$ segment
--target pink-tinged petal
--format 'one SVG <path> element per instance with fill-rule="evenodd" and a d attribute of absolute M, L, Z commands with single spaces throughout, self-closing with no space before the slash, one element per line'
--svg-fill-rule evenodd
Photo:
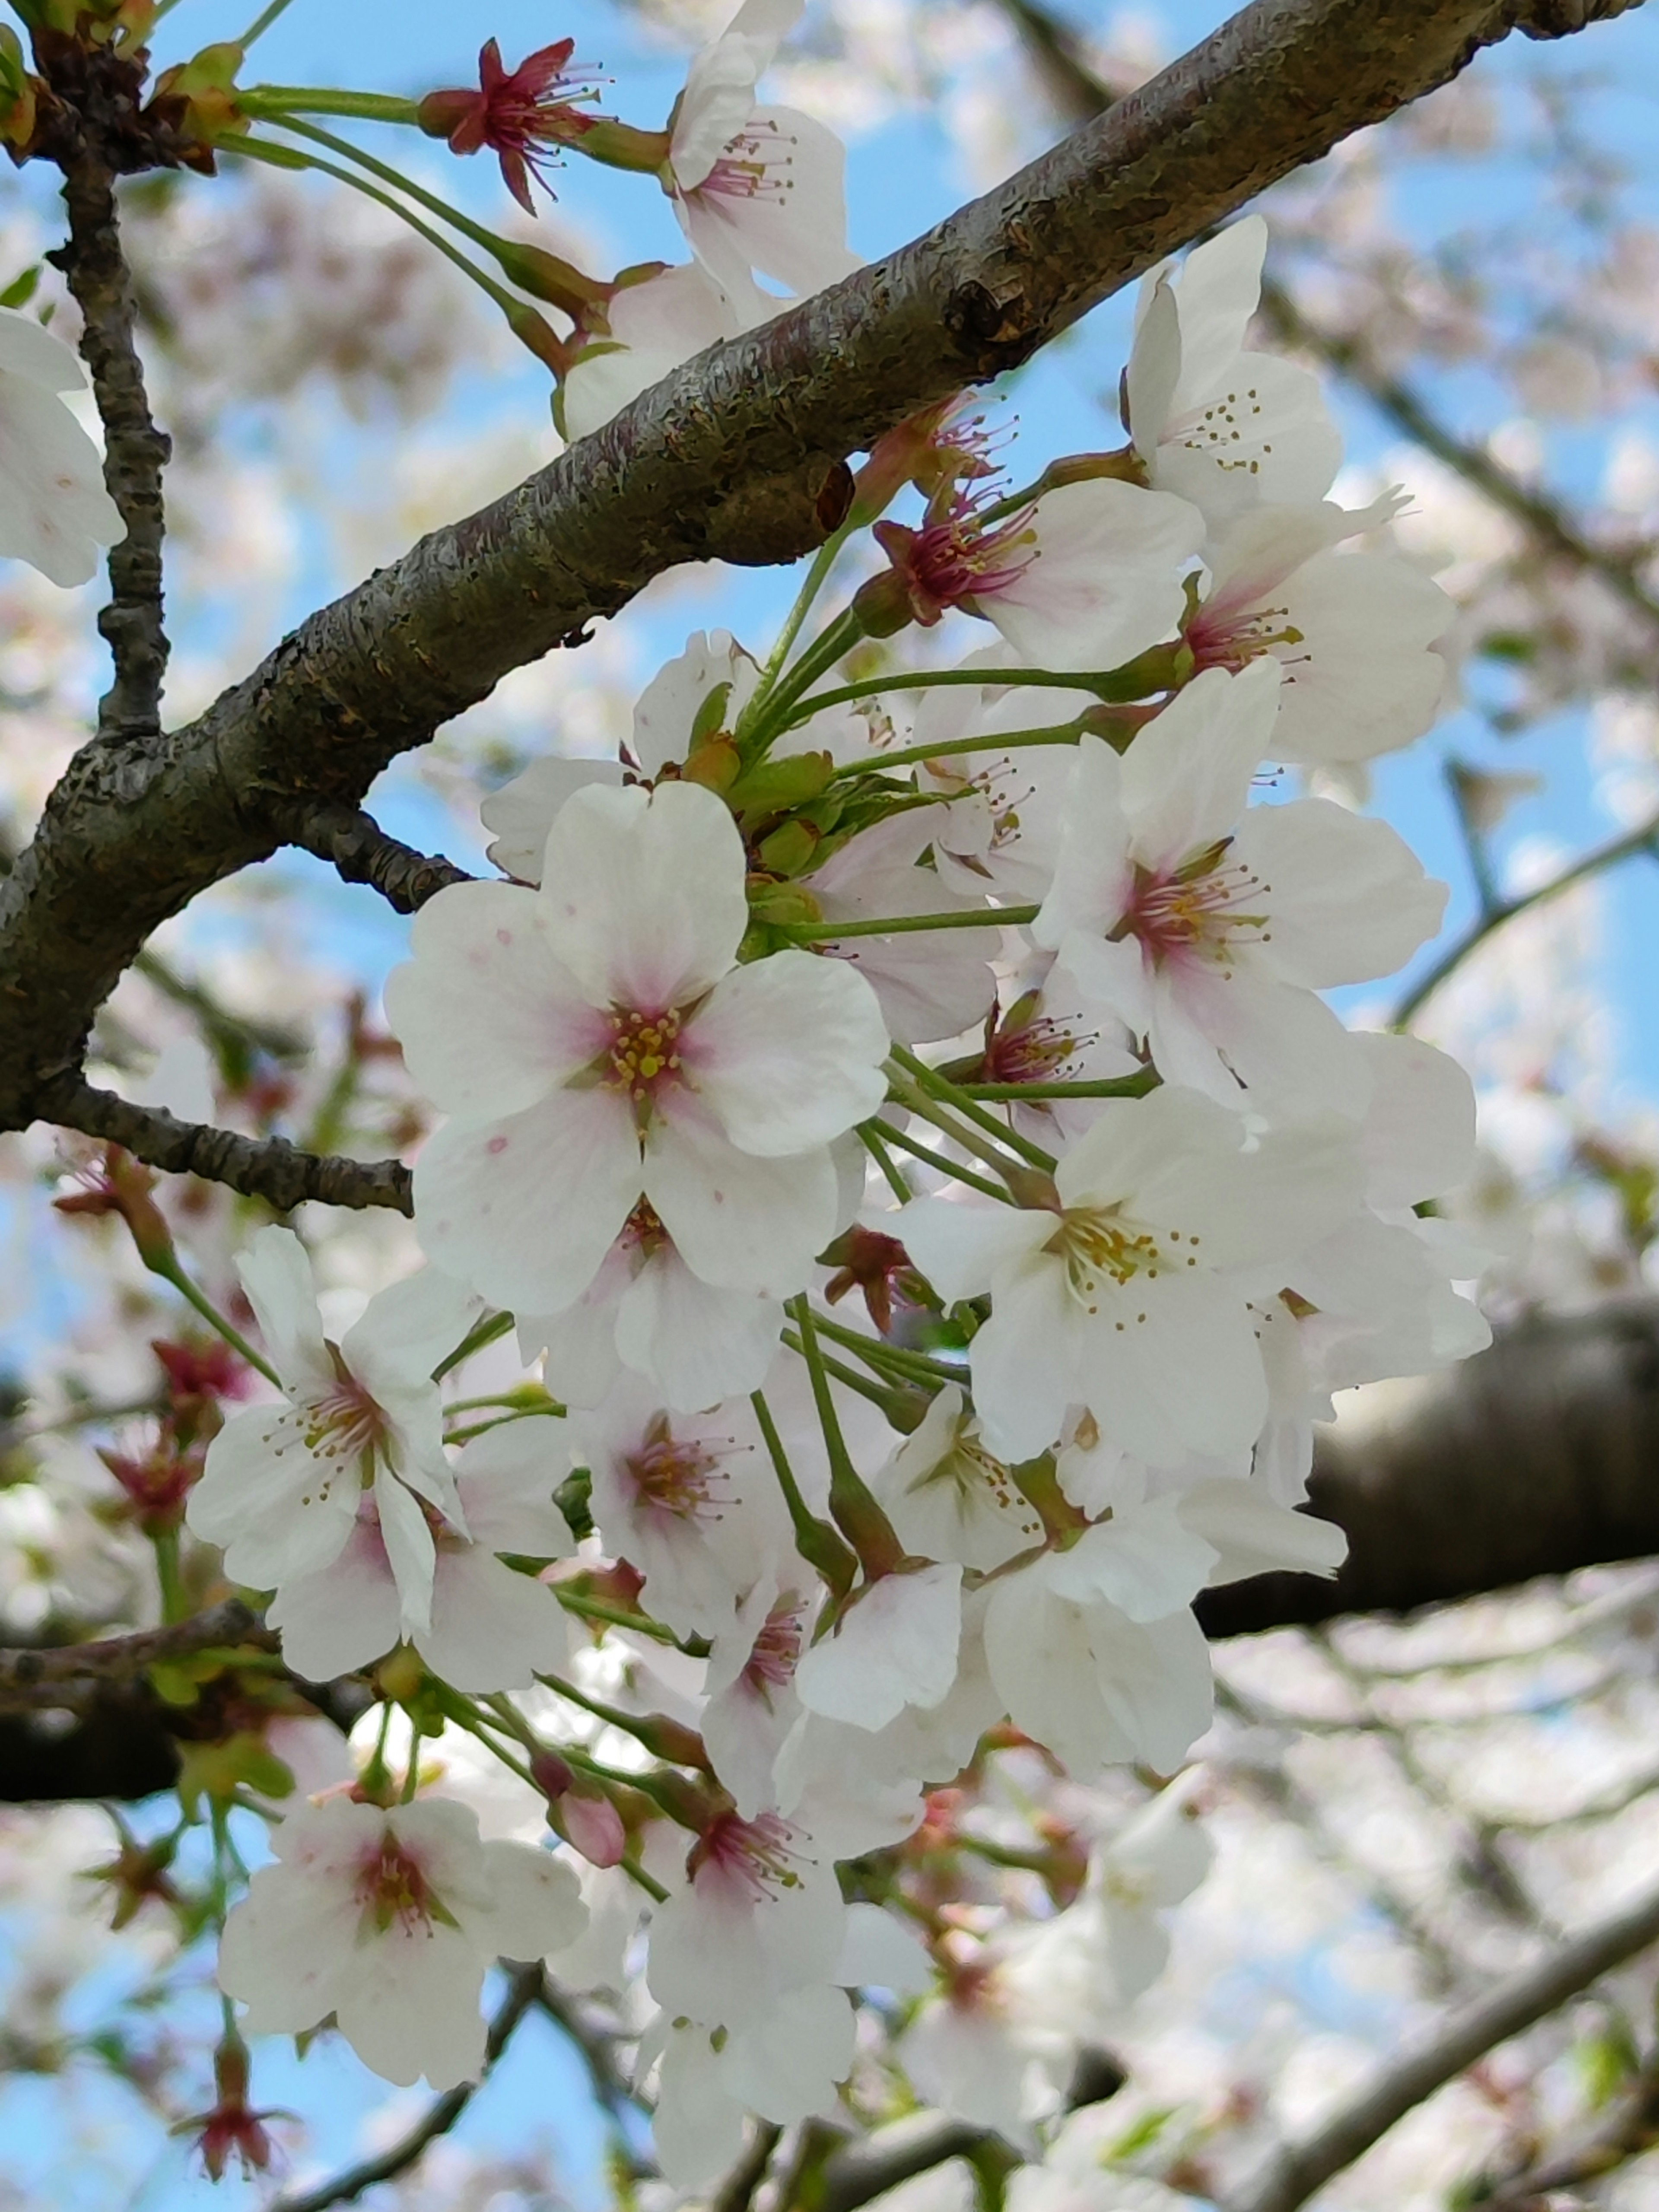
<path fill-rule="evenodd" d="M 1314 559 L 1290 580 L 1279 600 L 1297 639 L 1278 650 L 1286 669 L 1274 754 L 1283 760 L 1337 763 L 1363 760 L 1410 742 L 1432 724 L 1447 681 L 1447 663 L 1431 647 L 1448 628 L 1456 610 L 1447 594 L 1409 561 L 1394 552 L 1351 552 Z"/>
<path fill-rule="evenodd" d="M 705 994 L 732 965 L 748 918 L 743 839 L 728 810 L 714 794 L 692 783 L 675 781 L 648 794 L 637 785 L 616 791 L 592 785 L 571 797 L 550 830 L 540 901 L 550 943 L 594 1005 L 654 1013 L 684 1006 Z"/>
<path fill-rule="evenodd" d="M 735 1146 L 764 1158 L 781 1158 L 825 1144 L 878 1109 L 887 1087 L 880 1069 L 890 1043 L 878 1003 L 867 983 L 849 965 L 799 951 L 785 951 L 732 971 L 721 981 L 682 1036 L 681 1052 L 689 1080 Z"/>
<path fill-rule="evenodd" d="M 587 1288 L 641 1194 L 641 1177 L 638 1139 L 628 1100 L 613 1090 L 599 1087 L 557 1091 L 541 1104 L 500 1121 L 453 1121 L 428 1139 L 415 1166 L 417 1232 L 434 1263 L 467 1280 L 499 1306 L 549 1314 L 560 1313 Z"/>
<path fill-rule="evenodd" d="M 442 1549 L 436 1562 L 429 1627 L 416 1631 L 413 1639 L 432 1672 L 456 1689 L 474 1693 L 528 1690 L 538 1674 L 561 1670 L 568 1656 L 563 1610 L 550 1589 L 532 1577 L 512 1571 L 480 1546 Z"/>
<path fill-rule="evenodd" d="M 743 1291 L 715 1288 L 695 1275 L 671 1245 L 653 1255 L 623 1296 L 616 1310 L 615 1344 L 625 1364 L 657 1384 L 671 1410 L 694 1411 L 726 1398 L 746 1395 L 762 1386 L 776 1350 L 783 1316 L 776 1302 Z"/>
<path fill-rule="evenodd" d="M 726 145 L 701 186 L 677 197 L 676 210 L 692 251 L 722 289 L 741 290 L 752 270 L 761 270 L 799 296 L 810 296 L 854 272 L 862 263 L 846 246 L 845 145 L 831 131 L 794 109 L 757 108 L 738 138 Z"/>
<path fill-rule="evenodd" d="M 294 1231 L 274 1225 L 256 1231 L 245 1252 L 238 1257 L 236 1267 L 272 1363 L 285 1386 L 301 1395 L 313 1382 L 330 1389 L 337 1378 L 326 1352 L 309 1256 Z"/>
<path fill-rule="evenodd" d="M 398 1587 L 403 1634 L 411 1638 L 422 1633 L 430 1622 L 436 1549 L 432 1532 L 416 1496 L 392 1475 L 383 1472 L 377 1475 L 373 1490 L 380 1522 L 380 1535 Z"/>
<path fill-rule="evenodd" d="M 1430 878 L 1397 832 L 1384 822 L 1355 814 L 1326 799 L 1308 799 L 1282 805 L 1252 808 L 1240 826 L 1235 845 L 1239 857 L 1271 889 L 1272 959 L 1287 979 L 1316 988 L 1375 979 L 1393 973 L 1440 927 L 1449 887 Z"/>
<path fill-rule="evenodd" d="M 387 1391 L 422 1390 L 429 1382 L 433 1370 L 465 1339 L 482 1315 L 482 1301 L 466 1285 L 435 1268 L 425 1267 L 376 1293 L 361 1317 L 341 1340 L 341 1351 L 349 1368 L 378 1399 L 382 1385 Z"/>
<path fill-rule="evenodd" d="M 837 1211 L 837 1177 L 830 1150 L 824 1146 L 775 1160 L 738 1151 L 711 1119 L 682 1109 L 653 1126 L 645 1162 L 645 1194 L 690 1269 L 708 1284 L 780 1300 L 797 1294 L 809 1279 L 815 1257 L 834 1234 Z"/>
<path fill-rule="evenodd" d="M 219 1951 L 217 1976 L 222 1990 L 250 2007 L 244 2023 L 253 2033 L 297 2033 L 313 2027 L 332 2009 L 351 1972 L 360 1910 L 347 1885 L 325 1881 L 296 1881 L 285 1866 L 272 1866 L 254 1872 L 246 1897 L 228 1915 Z M 290 1824 L 315 1809 L 306 1806 L 288 1817 L 276 1832 L 279 1839 Z"/>
<path fill-rule="evenodd" d="M 495 833 L 486 852 L 494 865 L 521 883 L 532 886 L 540 884 L 547 835 L 556 817 L 573 793 L 595 782 L 619 787 L 623 776 L 620 762 L 544 756 L 536 759 L 520 775 L 483 800 L 478 811 L 486 828 Z"/>
<path fill-rule="evenodd" d="M 304 1680 L 325 1682 L 368 1665 L 390 1651 L 401 1639 L 400 1609 L 397 1586 L 379 1529 L 372 1522 L 359 1521 L 344 1550 L 330 1567 L 284 1583 L 269 1610 L 269 1623 L 281 1633 L 285 1663 Z"/>
<path fill-rule="evenodd" d="M 552 1494 L 568 1473 L 569 1458 L 562 1421 L 536 1418 L 502 1423 L 469 1441 L 457 1460 L 456 1483 L 474 1543 L 486 1552 L 511 1552 L 541 1559 L 564 1557 L 574 1549 L 574 1540 Z"/>
<path fill-rule="evenodd" d="M 418 911 L 411 927 L 412 960 L 392 971 L 385 987 L 386 1012 L 416 1085 L 445 1113 L 515 1113 L 595 1060 L 610 1044 L 609 1026 L 581 990 L 556 956 L 536 893 L 517 884 L 470 883 L 450 886 Z"/>
<path fill-rule="evenodd" d="M 894 1231 L 916 1265 L 947 1304 L 989 1289 L 1001 1271 L 1022 1261 L 1053 1237 L 1059 1224 L 1054 1215 L 1041 1210 L 930 1196 L 916 1199 L 894 1216 Z"/>
<path fill-rule="evenodd" d="M 1068 1291 L 1064 1265 L 1044 1255 L 1030 1261 L 1019 1272 L 998 1280 L 991 1317 L 974 1337 L 969 1353 L 974 1398 L 987 1447 L 1007 1465 L 1034 1457 L 1054 1445 L 1070 1406 L 1085 1398 L 1089 1361 L 1097 1333 L 1089 1329 L 1081 1308 Z"/>
<path fill-rule="evenodd" d="M 754 659 L 726 631 L 693 633 L 682 653 L 664 665 L 641 695 L 634 708 L 631 752 L 643 773 L 655 777 L 667 763 L 683 762 L 690 750 L 694 724 L 709 694 L 724 685 L 726 694 L 721 726 L 729 729 L 753 695 L 761 673 Z"/>
<path fill-rule="evenodd" d="M 368 2066 L 386 2081 L 405 2087 L 423 2075 L 433 2090 L 441 2090 L 478 2077 L 483 2063 L 485 2029 L 479 2008 L 486 1959 L 463 1933 L 436 1923 L 422 1922 L 409 1929 L 395 1920 L 390 1929 L 354 1948 L 351 1973 L 336 2008 L 339 2028 Z"/>
<path fill-rule="evenodd" d="M 211 1440 L 202 1479 L 191 1494 L 185 1516 L 192 1534 L 224 1548 L 226 1571 L 232 1578 L 252 1589 L 271 1588 L 327 1565 L 344 1547 L 354 1526 L 360 1492 L 357 1464 L 313 1455 L 304 1443 L 303 1418 L 285 1407 L 267 1405 L 237 1414 Z"/>
<path fill-rule="evenodd" d="M 476 1909 L 467 1916 L 467 1933 L 491 1954 L 528 1963 L 567 1948 L 583 1932 L 589 1917 L 574 1869 L 548 1850 L 508 1841 L 486 1841 L 483 1847 L 493 1891 L 493 1902 L 485 1912 Z"/>
<path fill-rule="evenodd" d="M 1123 762 L 1122 804 L 1132 823 L 1136 857 L 1148 867 L 1172 866 L 1233 831 L 1246 807 L 1256 766 L 1273 750 L 1281 675 L 1279 663 L 1269 656 L 1253 662 L 1237 676 L 1215 668 L 1199 675 L 1136 738 Z"/>
<path fill-rule="evenodd" d="M 1203 544 L 1204 523 L 1197 509 L 1184 501 L 1109 478 L 1062 486 L 1039 501 L 1033 520 L 1038 550 L 1014 580 L 975 603 L 1025 665 L 1059 670 L 1105 670 L 1122 665 L 1152 646 L 1175 636 L 1186 607 L 1182 574 Z"/>

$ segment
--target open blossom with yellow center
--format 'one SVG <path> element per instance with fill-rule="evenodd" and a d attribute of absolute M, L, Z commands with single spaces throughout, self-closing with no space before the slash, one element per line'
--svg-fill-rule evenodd
<path fill-rule="evenodd" d="M 1139 1100 L 1109 1101 L 1058 1165 L 1050 1205 L 1020 1208 L 916 1200 L 899 1215 L 911 1255 L 946 1301 L 991 1291 L 994 1310 L 971 1343 L 972 1393 L 988 1449 L 1009 1462 L 1033 1457 L 1054 1443 L 1070 1408 L 1084 1407 L 1109 1441 L 1150 1465 L 1171 1466 L 1190 1454 L 1216 1457 L 1249 1449 L 1267 1414 L 1267 1386 L 1249 1305 L 1255 1270 L 1276 1267 L 1333 1228 L 1356 1203 L 1360 1172 L 1355 1132 L 1335 1121 L 1278 1131 L 1248 1149 L 1241 1120 L 1193 1091 L 1166 1087 Z"/>
<path fill-rule="evenodd" d="M 829 1144 L 881 1103 L 887 1033 L 874 994 L 849 964 L 792 950 L 739 967 L 737 951 L 748 923 L 744 846 L 732 817 L 711 791 L 676 781 L 655 790 L 591 785 L 568 799 L 550 829 L 542 886 L 465 883 L 439 895 L 415 919 L 411 962 L 389 979 L 387 1011 L 416 1080 L 452 1121 L 428 1141 L 416 1166 L 416 1227 L 428 1254 L 497 1304 L 543 1317 L 562 1315 L 586 1292 L 643 1200 L 687 1269 L 714 1288 L 781 1297 L 798 1291 L 834 1228 L 838 1194 Z"/>
<path fill-rule="evenodd" d="M 1097 738 L 1082 738 L 1053 884 L 1032 931 L 1039 945 L 1053 950 L 1084 1011 L 1121 1020 L 1164 1076 L 1232 1106 L 1277 1112 L 1327 1107 L 1353 1115 L 1364 1112 L 1370 1077 L 1362 1052 L 1317 993 L 1328 986 L 1372 980 L 1396 969 L 1437 927 L 1446 897 L 1392 829 L 1318 799 L 1249 806 L 1258 765 L 1272 749 L 1282 670 L 1270 655 L 1231 675 L 1217 667 L 1196 677 L 1121 757 Z"/>

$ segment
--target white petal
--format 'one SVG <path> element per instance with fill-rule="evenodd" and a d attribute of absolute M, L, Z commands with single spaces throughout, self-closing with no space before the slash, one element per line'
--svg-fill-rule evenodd
<path fill-rule="evenodd" d="M 237 1270 L 274 1366 L 285 1385 L 301 1391 L 314 1382 L 331 1388 L 336 1376 L 325 1350 L 309 1255 L 294 1231 L 274 1225 L 257 1231 L 237 1261 Z"/>
<path fill-rule="evenodd" d="M 787 950 L 735 969 L 722 980 L 682 1035 L 682 1052 L 690 1080 L 742 1151 L 775 1158 L 823 1145 L 878 1109 L 887 1089 L 879 1066 L 889 1048 L 886 1030 L 874 993 L 847 963 Z"/>
<path fill-rule="evenodd" d="M 455 1689 L 475 1693 L 528 1690 L 538 1673 L 559 1672 L 568 1656 L 563 1610 L 551 1591 L 536 1578 L 507 1569 L 481 1544 L 441 1551 L 435 1563 L 429 1626 L 414 1630 L 412 1638 L 432 1671 Z"/>
<path fill-rule="evenodd" d="M 555 817 L 573 793 L 595 781 L 619 787 L 623 776 L 620 762 L 543 756 L 532 760 L 524 771 L 484 799 L 480 805 L 481 820 L 495 835 L 486 851 L 492 864 L 522 884 L 537 886 L 541 881 L 546 837 Z"/>
<path fill-rule="evenodd" d="M 732 1146 L 712 1121 L 683 1110 L 653 1126 L 644 1165 L 646 1194 L 689 1268 L 709 1284 L 779 1300 L 797 1294 L 810 1276 L 813 1259 L 835 1232 L 838 1181 L 827 1146 L 779 1159 L 757 1158 Z"/>

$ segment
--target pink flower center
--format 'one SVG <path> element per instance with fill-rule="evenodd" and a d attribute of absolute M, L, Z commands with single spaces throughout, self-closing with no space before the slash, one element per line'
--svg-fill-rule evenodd
<path fill-rule="evenodd" d="M 453 1925 L 453 1919 L 433 1891 L 417 1859 L 401 1844 L 390 1826 L 383 1831 L 380 1842 L 360 1860 L 353 1893 L 362 1911 L 366 1925 L 384 1935 L 395 1923 L 405 1935 L 428 1929 L 435 1920 Z"/>
<path fill-rule="evenodd" d="M 686 1521 L 720 1517 L 726 1478 L 721 1464 L 723 1455 L 700 1439 L 674 1436 L 666 1414 L 659 1414 L 648 1427 L 641 1446 L 626 1458 L 625 1466 L 636 1487 L 640 1504 Z"/>
<path fill-rule="evenodd" d="M 791 1684 L 799 1662 L 803 1636 L 805 1602 L 791 1592 L 771 1608 L 757 1636 L 741 1676 L 746 1686 L 769 1702 L 769 1692 Z"/>
<path fill-rule="evenodd" d="M 981 526 L 972 501 L 957 498 L 949 513 L 932 518 L 915 532 L 896 525 L 877 525 L 876 533 L 906 584 L 917 621 L 928 627 L 949 607 L 972 605 L 1013 587 L 1039 552 L 1030 507 L 991 529 Z"/>
<path fill-rule="evenodd" d="M 1016 1027 L 999 1027 L 989 1041 L 984 1058 L 984 1080 L 999 1084 L 1044 1083 L 1054 1080 L 1063 1071 L 1066 1062 L 1085 1044 L 1097 1041 L 1097 1033 L 1079 1035 L 1049 1015 L 1039 1015 Z"/>
<path fill-rule="evenodd" d="M 1304 644 L 1305 635 L 1288 622 L 1286 608 L 1229 609 L 1223 600 L 1201 608 L 1184 632 L 1185 641 L 1193 653 L 1199 672 L 1215 666 L 1237 674 L 1252 660 L 1275 648 Z M 1279 654 L 1281 660 L 1308 662 L 1311 656 Z"/>
<path fill-rule="evenodd" d="M 1109 934 L 1112 942 L 1134 936 L 1156 966 L 1202 958 L 1229 973 L 1236 948 L 1243 942 L 1270 942 L 1269 915 L 1259 906 L 1273 890 L 1241 862 L 1225 860 L 1233 841 L 1226 837 L 1192 854 L 1173 869 L 1155 872 L 1137 865 L 1128 910 Z"/>
<path fill-rule="evenodd" d="M 706 177 L 694 189 L 694 194 L 746 200 L 764 195 L 777 195 L 793 189 L 793 179 L 778 173 L 792 167 L 794 139 L 781 132 L 775 122 L 755 118 L 728 143 Z"/>
<path fill-rule="evenodd" d="M 338 1460 L 354 1462 L 378 1453 L 386 1439 L 387 1425 L 384 1412 L 363 1385 L 337 1360 L 340 1371 L 334 1389 L 311 1402 L 303 1409 L 306 1444 L 313 1455 L 326 1462 Z"/>
<path fill-rule="evenodd" d="M 778 1891 L 799 1887 L 801 1877 L 795 1869 L 797 1855 L 791 1848 L 796 1832 L 777 1815 L 766 1814 L 750 1822 L 733 1814 L 720 1815 L 702 1834 L 687 1858 L 687 1869 L 695 1882 L 707 1874 L 721 1886 L 738 1891 L 755 1906 L 770 1902 Z"/>

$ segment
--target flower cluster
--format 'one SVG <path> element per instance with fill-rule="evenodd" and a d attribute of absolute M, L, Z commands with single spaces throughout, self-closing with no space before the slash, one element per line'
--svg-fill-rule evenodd
<path fill-rule="evenodd" d="M 1126 446 L 1053 464 L 1030 492 L 1004 494 L 976 423 L 936 409 L 878 445 L 771 657 L 700 635 L 647 686 L 618 760 L 540 759 L 484 806 L 501 880 L 454 884 L 422 908 L 386 1004 L 414 1081 L 445 1119 L 415 1163 L 416 1229 L 431 1266 L 380 1295 L 337 1343 L 326 1334 L 298 1239 L 263 1230 L 240 1262 L 276 1392 L 214 1436 L 188 1522 L 270 1606 L 292 1668 L 313 1678 L 366 1668 L 426 1736 L 453 1725 L 499 1753 L 580 1860 L 593 1928 L 556 1856 L 481 1840 L 456 1804 L 389 1786 L 383 1747 L 356 1792 L 293 1813 L 226 1933 L 222 1978 L 258 2029 L 337 2024 L 388 2079 L 453 2082 L 479 2063 L 478 1979 L 489 1957 L 619 1958 L 643 1916 L 659 2155 L 690 2186 L 735 2153 L 746 2112 L 785 2125 L 830 2108 L 854 2058 L 853 1990 L 879 1985 L 912 2003 L 902 2056 L 922 2092 L 1016 2138 L 1058 2106 L 1073 2058 L 1161 1965 L 1158 1913 L 1203 1874 L 1190 1784 L 1173 1784 L 1127 1828 L 1054 1837 L 1040 1858 L 1052 1917 L 998 1946 L 941 1906 L 939 1856 L 961 1847 L 988 1742 L 1033 1747 L 1086 1785 L 1115 1764 L 1176 1775 L 1211 1720 L 1211 1672 L 1194 1601 L 1211 1585 L 1274 1569 L 1333 1573 L 1343 1539 L 1298 1508 L 1333 1390 L 1454 1360 L 1485 1339 L 1456 1284 L 1480 1266 L 1429 1207 L 1468 1172 L 1474 1104 L 1461 1070 L 1413 1039 L 1349 1030 L 1320 993 L 1391 973 L 1436 931 L 1444 897 L 1393 831 L 1279 774 L 1361 761 L 1420 734 L 1438 700 L 1445 601 L 1397 554 L 1341 546 L 1388 520 L 1327 500 L 1340 448 L 1314 383 L 1244 347 L 1266 234 L 1247 219 L 1147 285 L 1126 385 Z M 672 132 L 682 219 L 713 268 L 739 233 L 718 180 L 761 127 L 746 103 L 772 34 L 751 3 L 689 87 Z M 837 682 L 838 663 L 911 629 L 981 624 L 966 659 Z M 446 1405 L 446 1377 L 509 1328 L 541 1378 Z M 670 1711 L 605 1658 L 657 1648 L 680 1662 Z M 871 525 L 863 581 L 815 632 L 834 559 Z"/>

